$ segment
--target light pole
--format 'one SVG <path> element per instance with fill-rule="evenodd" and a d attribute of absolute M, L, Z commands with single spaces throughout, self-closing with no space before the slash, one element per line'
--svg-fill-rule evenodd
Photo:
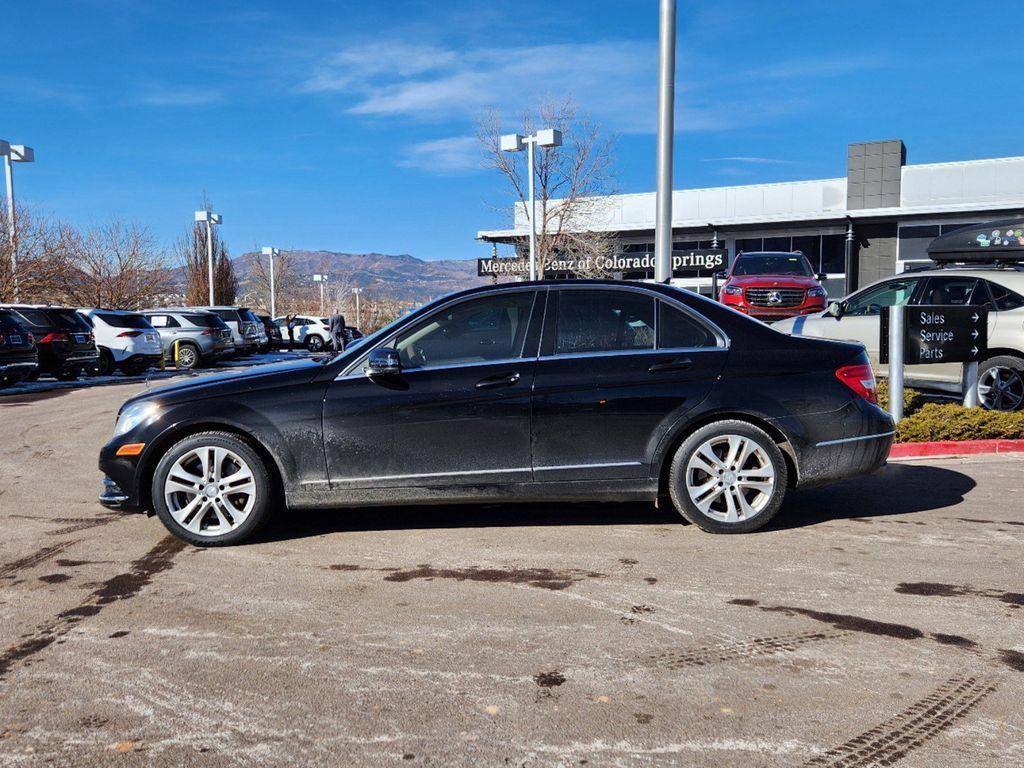
<path fill-rule="evenodd" d="M 320 287 L 320 314 L 324 315 L 324 302 L 325 304 L 324 293 L 325 285 L 328 280 L 328 274 L 313 274 L 313 281 L 319 283 Z"/>
<path fill-rule="evenodd" d="M 222 216 L 207 209 L 199 211 L 195 211 L 195 221 L 200 222 L 205 222 L 206 226 L 206 237 L 208 268 L 209 306 L 215 305 L 214 292 L 214 274 L 212 226 L 222 224 Z"/>
<path fill-rule="evenodd" d="M 4 158 L 6 186 L 7 210 L 9 241 L 11 249 L 11 260 L 13 295 L 15 302 L 19 297 L 19 291 L 17 273 L 17 244 L 13 174 L 13 162 L 34 163 L 34 150 L 24 145 L 12 145 L 0 139 L 0 153 Z"/>
<path fill-rule="evenodd" d="M 355 326 L 357 329 L 361 327 L 360 295 L 364 289 L 360 287 L 352 287 L 352 292 L 355 296 L 356 320 Z"/>
<path fill-rule="evenodd" d="M 676 0 L 660 0 L 659 74 L 656 182 L 655 263 L 655 278 L 656 282 L 669 283 L 672 273 L 672 204 L 675 58 L 676 28 Z"/>
<path fill-rule="evenodd" d="M 272 247 L 262 247 L 262 254 L 269 256 L 270 274 L 270 309 L 272 318 L 276 318 L 275 276 L 274 260 L 275 256 L 279 254 L 279 249 Z"/>
<path fill-rule="evenodd" d="M 529 249 L 530 259 L 530 281 L 537 280 L 536 243 L 536 211 L 535 188 L 535 146 L 550 148 L 562 145 L 562 132 L 555 129 L 538 130 L 534 135 L 525 136 L 518 134 L 508 134 L 500 137 L 500 147 L 502 151 L 511 152 L 517 152 L 522 151 L 525 145 L 527 149 L 529 213 L 530 225 Z"/>

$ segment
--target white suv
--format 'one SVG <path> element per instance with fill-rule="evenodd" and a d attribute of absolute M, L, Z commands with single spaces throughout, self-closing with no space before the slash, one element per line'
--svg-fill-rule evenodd
<path fill-rule="evenodd" d="M 880 307 L 897 305 L 969 305 L 989 308 L 988 357 L 979 364 L 979 399 L 985 408 L 1007 411 L 1024 408 L 1024 265 L 1012 264 L 1005 266 L 952 266 L 910 271 L 872 284 L 831 305 L 825 312 L 785 320 L 772 324 L 773 328 L 789 334 L 858 341 L 865 345 L 875 371 L 887 375 L 887 367 L 879 363 L 880 331 Z M 959 393 L 963 392 L 963 366 L 959 363 L 909 365 L 905 369 L 905 384 L 913 387 Z"/>
<path fill-rule="evenodd" d="M 128 375 L 139 375 L 150 367 L 161 363 L 162 349 L 159 334 L 142 314 L 132 312 L 94 308 L 79 308 L 78 312 L 92 327 L 99 356 L 94 372 L 99 375 L 111 375 L 116 368 Z"/>
<path fill-rule="evenodd" d="M 293 337 L 295 345 L 304 346 L 311 352 L 317 353 L 322 351 L 332 344 L 329 323 L 329 319 L 306 315 L 294 317 Z M 281 330 L 282 338 L 282 345 L 289 345 L 289 336 L 286 317 L 278 317 L 273 320 Z"/>

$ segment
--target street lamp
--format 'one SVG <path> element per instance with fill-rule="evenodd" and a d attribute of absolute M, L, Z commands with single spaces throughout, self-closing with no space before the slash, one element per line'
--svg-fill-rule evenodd
<path fill-rule="evenodd" d="M 5 168 L 9 242 L 11 249 L 11 261 L 13 292 L 13 297 L 16 302 L 19 294 L 17 274 L 17 246 L 13 176 L 13 163 L 17 162 L 34 163 L 34 150 L 24 145 L 12 145 L 0 139 L 0 155 L 3 155 Z"/>
<path fill-rule="evenodd" d="M 212 212 L 208 209 L 195 212 L 195 222 L 205 222 L 206 226 L 207 255 L 208 265 L 209 306 L 215 305 L 214 292 L 214 277 L 213 254 L 212 226 L 222 224 L 222 215 Z"/>
<path fill-rule="evenodd" d="M 550 148 L 562 145 L 562 132 L 555 129 L 538 130 L 534 135 L 526 136 L 515 134 L 504 135 L 500 137 L 500 147 L 502 151 L 511 152 L 520 152 L 526 145 L 528 160 L 528 191 L 530 211 L 530 236 L 529 243 L 530 265 L 530 281 L 537 280 L 536 245 L 536 207 L 534 183 L 535 151 L 535 146 Z"/>
<path fill-rule="evenodd" d="M 275 282 L 274 258 L 280 253 L 279 249 L 272 247 L 262 247 L 262 255 L 269 256 L 270 272 L 270 309 L 272 318 L 276 318 Z"/>
<path fill-rule="evenodd" d="M 365 290 L 360 287 L 353 287 L 351 290 L 355 297 L 356 319 L 355 327 L 358 329 L 361 325 L 360 300 L 360 294 Z"/>
<path fill-rule="evenodd" d="M 328 274 L 313 274 L 313 281 L 320 284 L 320 314 L 323 315 L 325 302 L 324 295 L 324 288 L 327 281 L 328 283 Z"/>

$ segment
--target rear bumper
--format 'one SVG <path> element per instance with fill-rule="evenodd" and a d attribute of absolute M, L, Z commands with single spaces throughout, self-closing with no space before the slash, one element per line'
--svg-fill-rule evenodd
<path fill-rule="evenodd" d="M 146 363 L 150 365 L 159 365 L 162 359 L 162 354 L 135 354 L 125 357 L 118 361 L 118 365 L 130 365 Z"/>
<path fill-rule="evenodd" d="M 20 380 L 32 374 L 38 367 L 38 362 L 34 359 L 22 360 L 0 361 L 0 378 L 7 378 Z"/>
<path fill-rule="evenodd" d="M 889 415 L 877 407 L 864 402 L 853 412 L 846 409 L 843 415 L 828 424 L 829 419 L 822 419 L 824 429 L 816 434 L 807 434 L 798 456 L 798 487 L 805 487 L 824 484 L 870 473 L 884 465 L 894 440 L 895 428 Z"/>

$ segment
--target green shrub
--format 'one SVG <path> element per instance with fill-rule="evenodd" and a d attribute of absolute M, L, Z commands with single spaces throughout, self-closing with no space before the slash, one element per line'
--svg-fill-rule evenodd
<path fill-rule="evenodd" d="M 927 397 L 915 389 L 904 388 L 904 416 L 911 415 L 927 402 Z M 877 385 L 877 389 L 879 404 L 884 410 L 889 411 L 889 388 L 887 379 L 880 379 Z"/>
<path fill-rule="evenodd" d="M 959 405 L 926 403 L 902 420 L 897 427 L 896 442 L 958 441 L 992 439 L 1024 439 L 1024 411 L 1007 412 L 989 411 L 979 408 L 964 408 Z"/>

